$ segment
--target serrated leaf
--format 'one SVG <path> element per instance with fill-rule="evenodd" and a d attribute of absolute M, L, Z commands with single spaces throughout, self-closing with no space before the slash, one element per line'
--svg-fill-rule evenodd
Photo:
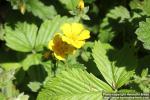
<path fill-rule="evenodd" d="M 24 52 L 32 52 L 30 51 L 34 50 L 34 48 L 36 37 L 37 31 L 38 29 L 36 25 L 32 24 L 22 23 L 18 23 L 16 26 L 16 28 L 14 30 L 11 28 L 7 26 L 5 27 L 5 31 L 6 37 L 5 35 L 6 45 L 14 50 Z"/>
<path fill-rule="evenodd" d="M 60 25 L 61 25 L 65 22 L 67 21 L 67 17 L 63 17 L 61 18 L 60 16 L 56 16 L 53 20 L 49 20 L 43 21 L 45 22 L 41 24 L 37 37 L 36 44 L 36 50 L 38 50 L 39 51 L 43 49 L 43 46 L 46 46 L 47 48 L 48 43 L 51 39 L 55 33 L 56 32 L 59 30 Z"/>
<path fill-rule="evenodd" d="M 37 33 L 38 27 L 33 24 L 21 23 L 17 24 L 16 28 L 14 30 L 8 26 L 5 27 L 6 34 L 5 38 L 6 42 L 6 45 L 14 50 L 24 52 L 34 52 L 32 53 L 43 50 L 44 45 L 45 46 L 47 47 L 48 43 L 55 33 L 56 32 L 58 31 L 60 27 L 64 22 L 70 21 L 73 19 L 67 19 L 69 18 L 65 17 L 56 16 L 54 19 L 50 20 L 46 20 L 42 23 L 40 29 L 39 27 L 38 35 Z"/>
<path fill-rule="evenodd" d="M 96 63 L 99 70 L 102 74 L 106 81 L 112 86 L 113 83 L 114 85 L 115 81 L 113 76 L 112 67 L 111 63 L 106 55 L 106 51 L 107 50 L 103 49 L 102 43 L 98 42 L 96 42 L 94 47 L 93 50 L 93 55 L 95 63 Z"/>
<path fill-rule="evenodd" d="M 140 0 L 132 0 L 130 3 L 131 10 L 132 9 L 142 9 L 142 4 Z"/>
<path fill-rule="evenodd" d="M 99 36 L 100 40 L 105 43 L 106 42 L 111 42 L 115 36 L 116 35 L 125 28 L 121 26 L 120 27 L 120 23 L 124 23 L 126 19 L 129 19 L 130 18 L 130 14 L 129 12 L 125 7 L 121 6 L 118 6 L 114 8 L 109 11 L 106 15 L 106 17 L 105 17 L 100 25 L 99 34 L 100 32 Z"/>
<path fill-rule="evenodd" d="M 61 3 L 65 5 L 67 9 L 71 10 L 75 10 L 79 2 L 79 0 L 59 0 Z"/>
<path fill-rule="evenodd" d="M 45 19 L 49 19 L 54 17 L 57 13 L 54 7 L 55 6 L 47 6 L 43 4 L 40 0 L 28 0 L 25 2 L 26 4 L 27 11 L 31 12 L 36 16 L 37 16 L 42 19 L 44 20 Z"/>
<path fill-rule="evenodd" d="M 139 23 L 139 27 L 136 31 L 135 33 L 136 33 L 139 40 L 143 42 L 143 45 L 145 49 L 149 49 L 150 51 L 150 18 L 147 18 L 145 23 L 144 21 L 143 21 Z"/>
<path fill-rule="evenodd" d="M 119 6 L 117 7 L 116 7 L 110 11 L 107 15 L 107 17 L 114 19 L 120 18 L 120 22 L 124 21 L 126 19 L 130 18 L 130 14 L 128 10 L 124 7 L 123 6 Z"/>
<path fill-rule="evenodd" d="M 150 10 L 149 12 L 150 6 L 150 0 L 142 0 L 144 1 L 138 0 L 134 0 L 130 2 L 130 5 L 131 9 L 135 9 L 140 11 L 141 10 L 143 15 L 147 15 L 150 16 Z M 141 12 L 136 13 L 138 14 Z"/>
<path fill-rule="evenodd" d="M 98 79 L 92 74 L 90 74 L 83 70 L 79 69 L 70 69 L 72 70 L 64 71 L 58 76 L 52 80 L 50 80 L 46 83 L 45 87 L 39 94 L 37 100 L 71 100 L 88 100 L 86 99 L 93 100 L 98 100 L 102 98 L 102 90 L 105 91 L 112 91 L 112 90 L 109 85 L 108 85 L 104 82 Z"/>
<path fill-rule="evenodd" d="M 107 52 L 104 48 L 101 42 L 95 42 L 95 45 L 93 50 L 93 54 L 94 60 L 97 66 L 97 67 L 105 79 L 113 89 L 117 89 L 126 83 L 127 83 L 131 76 L 133 75 L 134 71 L 131 70 L 131 71 L 126 70 L 126 66 L 122 66 L 124 65 L 124 61 L 125 59 L 123 55 L 119 53 L 118 56 L 119 54 L 122 56 L 118 57 L 122 60 L 120 60 L 116 63 L 120 63 L 118 65 L 114 62 L 110 62 L 106 54 Z M 126 60 L 125 64 L 127 62 Z M 130 68 L 132 65 L 131 63 L 131 65 Z"/>
<path fill-rule="evenodd" d="M 28 70 L 29 67 L 33 65 L 37 65 L 41 63 L 41 61 L 42 55 L 40 54 L 31 54 L 27 55 L 27 57 L 23 60 L 22 65 L 24 70 Z"/>

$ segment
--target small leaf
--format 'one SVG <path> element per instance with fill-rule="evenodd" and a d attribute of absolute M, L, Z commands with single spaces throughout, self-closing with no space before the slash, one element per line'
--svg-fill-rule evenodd
<path fill-rule="evenodd" d="M 37 92 L 40 88 L 42 84 L 39 82 L 30 82 L 28 85 L 28 86 L 33 92 Z"/>
<path fill-rule="evenodd" d="M 23 60 L 22 65 L 24 70 L 28 70 L 29 67 L 33 65 L 37 65 L 41 63 L 41 61 L 42 55 L 40 54 L 31 54 L 27 55 L 27 57 Z"/>
<path fill-rule="evenodd" d="M 85 20 L 90 20 L 90 17 L 87 15 L 84 14 L 80 16 Z"/>
<path fill-rule="evenodd" d="M 22 93 L 18 95 L 16 99 L 15 97 L 15 100 L 28 100 L 29 98 L 29 96 L 28 95 L 24 95 L 24 93 Z"/>
<path fill-rule="evenodd" d="M 147 18 L 145 23 L 144 21 L 143 21 L 139 23 L 139 27 L 136 31 L 137 36 L 139 40 L 143 42 L 143 44 L 144 48 L 150 50 L 150 18 Z"/>

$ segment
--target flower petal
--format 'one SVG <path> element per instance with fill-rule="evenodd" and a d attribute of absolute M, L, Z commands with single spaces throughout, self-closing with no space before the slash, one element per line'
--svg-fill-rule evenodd
<path fill-rule="evenodd" d="M 57 55 L 55 52 L 54 55 L 58 60 L 65 60 L 65 58 L 63 56 Z"/>
<path fill-rule="evenodd" d="M 79 36 L 78 35 L 78 40 L 84 40 L 90 38 L 90 31 L 86 30 L 83 30 Z"/>
<path fill-rule="evenodd" d="M 54 45 L 53 40 L 51 40 L 50 42 L 49 40 L 48 47 L 51 51 L 52 49 L 52 48 Z"/>
<path fill-rule="evenodd" d="M 65 43 L 72 44 L 73 42 L 73 40 L 65 36 L 62 36 L 62 41 L 67 42 Z"/>
<path fill-rule="evenodd" d="M 84 26 L 82 24 L 78 23 L 73 23 L 71 24 L 72 34 L 76 34 L 76 35 L 80 34 L 80 33 L 84 28 Z"/>
<path fill-rule="evenodd" d="M 65 23 L 61 28 L 61 29 L 64 35 L 65 34 L 67 36 L 69 36 L 71 33 L 71 25 L 69 23 Z"/>
<path fill-rule="evenodd" d="M 85 41 L 75 41 L 72 45 L 77 48 L 81 48 L 85 43 Z"/>

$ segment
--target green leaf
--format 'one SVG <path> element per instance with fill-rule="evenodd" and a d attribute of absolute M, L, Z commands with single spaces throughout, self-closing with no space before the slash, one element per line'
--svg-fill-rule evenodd
<path fill-rule="evenodd" d="M 61 3 L 65 5 L 67 9 L 71 10 L 75 10 L 79 2 L 79 0 L 59 0 Z"/>
<path fill-rule="evenodd" d="M 28 100 L 29 98 L 29 96 L 24 94 L 25 93 L 22 93 L 18 95 L 15 99 L 16 100 Z"/>
<path fill-rule="evenodd" d="M 59 31 L 60 25 L 61 25 L 65 22 L 73 20 L 71 19 L 66 18 L 68 17 L 63 17 L 57 16 L 51 20 L 46 20 L 42 23 L 40 28 L 37 35 L 37 31 L 39 29 L 34 24 L 20 23 L 17 24 L 15 30 L 14 30 L 8 26 L 5 27 L 6 34 L 5 38 L 6 42 L 6 45 L 14 50 L 22 52 L 34 52 L 43 50 L 44 45 L 45 46 L 47 47 L 48 43 L 51 39 L 55 33 Z"/>
<path fill-rule="evenodd" d="M 5 27 L 5 31 L 6 37 L 5 35 L 6 45 L 14 50 L 24 52 L 30 52 L 35 49 L 34 48 L 34 47 L 36 39 L 37 31 L 38 29 L 36 25 L 32 24 L 22 23 L 18 23 L 16 26 L 16 28 L 14 30 L 11 28 L 7 26 Z"/>
<path fill-rule="evenodd" d="M 123 26 L 119 24 L 126 22 L 125 21 L 125 20 L 130 18 L 130 14 L 129 12 L 125 7 L 121 6 L 118 6 L 108 12 L 106 16 L 103 20 L 101 24 L 100 23 L 99 37 L 102 43 L 103 42 L 111 42 L 115 36 L 116 35 L 121 31 L 123 30 L 124 32 L 124 27 L 121 27 Z"/>
<path fill-rule="evenodd" d="M 53 18 L 53 20 L 49 20 L 43 21 L 45 22 L 41 24 L 37 37 L 36 44 L 36 50 L 40 51 L 41 49 L 42 51 L 44 45 L 45 46 L 47 47 L 48 43 L 51 39 L 55 33 L 56 32 L 59 30 L 60 26 L 61 25 L 65 22 L 67 21 L 67 17 L 62 17 L 62 18 L 59 16 L 55 16 L 57 17 Z"/>
<path fill-rule="evenodd" d="M 128 45 L 126 45 L 119 51 L 118 52 L 114 57 L 115 57 L 115 65 L 116 67 L 114 68 L 114 72 L 116 76 L 115 77 L 117 85 L 117 87 L 120 87 L 125 84 L 128 83 L 129 80 L 132 76 L 133 78 L 134 72 L 135 74 L 134 70 L 136 69 L 138 63 L 137 61 L 137 57 L 135 56 L 135 52 L 136 50 Z M 128 55 L 128 56 L 125 55 L 129 54 Z"/>
<path fill-rule="evenodd" d="M 39 94 L 37 100 L 71 100 L 88 100 L 86 99 L 93 100 L 101 100 L 102 96 L 102 91 L 112 91 L 111 87 L 104 82 L 95 77 L 93 74 L 89 74 L 89 73 L 83 70 L 79 69 L 71 69 L 67 71 L 64 71 L 58 76 L 52 80 L 47 81 L 47 82 L 44 87 L 44 88 Z"/>
<path fill-rule="evenodd" d="M 141 77 L 146 77 L 148 74 L 148 68 L 144 69 L 143 68 L 141 75 Z"/>
<path fill-rule="evenodd" d="M 146 14 L 150 16 L 150 9 L 149 11 L 150 7 L 150 0 L 144 0 L 143 5 L 143 9 Z"/>
<path fill-rule="evenodd" d="M 95 63 L 96 63 L 99 70 L 102 74 L 106 81 L 112 86 L 113 83 L 114 85 L 115 81 L 113 76 L 112 67 L 111 63 L 106 55 L 106 51 L 107 50 L 103 49 L 102 43 L 98 42 L 96 42 L 94 47 L 93 50 L 93 55 Z"/>
<path fill-rule="evenodd" d="M 140 0 L 132 0 L 130 3 L 131 10 L 132 9 L 142 9 L 142 7 L 143 9 L 142 4 Z"/>
<path fill-rule="evenodd" d="M 130 18 L 130 14 L 128 10 L 126 10 L 128 9 L 122 6 L 117 6 L 119 7 L 116 7 L 110 11 L 107 15 L 107 17 L 114 19 L 116 19 L 120 18 L 120 22 L 122 22 L 126 19 Z"/>
<path fill-rule="evenodd" d="M 6 70 L 7 71 L 14 69 L 17 69 L 21 67 L 21 64 L 17 63 L 0 63 L 0 66 Z"/>
<path fill-rule="evenodd" d="M 11 83 L 14 78 L 15 80 L 14 73 L 15 75 L 15 70 L 4 71 L 1 67 L 0 69 L 0 88 L 2 88 L 6 86 Z M 11 95 L 11 94 L 10 93 L 10 95 Z"/>
<path fill-rule="evenodd" d="M 142 11 L 143 15 L 147 15 L 150 16 L 150 9 L 149 11 L 150 7 L 150 0 L 142 0 L 144 1 L 138 0 L 132 0 L 130 3 L 131 10 L 132 9 L 136 9 L 137 11 L 137 8 L 140 12 L 140 9 Z M 141 13 L 141 12 L 136 13 L 138 14 Z"/>
<path fill-rule="evenodd" d="M 40 0 L 26 0 L 25 5 L 26 3 L 27 11 L 31 12 L 36 16 L 37 16 L 42 19 L 44 20 L 45 19 L 50 19 L 51 18 L 52 19 L 57 13 L 54 7 L 55 6 L 47 6 L 43 4 Z"/>
<path fill-rule="evenodd" d="M 101 42 L 105 42 L 103 43 L 108 42 L 112 41 L 113 37 L 114 39 L 115 33 L 116 32 L 114 32 L 112 27 L 110 25 L 109 20 L 106 16 L 106 18 L 104 18 L 100 26 L 99 34 L 100 32 L 99 36 L 99 40 L 100 38 Z"/>
<path fill-rule="evenodd" d="M 42 55 L 40 54 L 31 54 L 27 55 L 27 57 L 23 60 L 22 65 L 24 70 L 28 70 L 29 67 L 33 65 L 37 65 L 41 63 L 41 61 Z"/>
<path fill-rule="evenodd" d="M 131 57 L 125 58 L 124 56 L 126 55 L 122 55 L 120 52 L 118 55 L 120 54 L 120 57 L 117 57 L 121 59 L 115 62 L 110 62 L 108 58 L 106 53 L 108 52 L 104 49 L 102 42 L 101 44 L 100 40 L 99 42 L 95 42 L 95 45 L 93 50 L 93 54 L 94 60 L 97 66 L 97 67 L 105 79 L 113 89 L 117 89 L 126 83 L 127 83 L 131 76 L 133 76 L 134 71 L 131 70 L 131 71 L 126 70 L 126 66 L 124 66 L 127 63 L 128 59 L 127 61 L 125 60 L 130 58 Z M 133 64 L 136 64 L 134 63 L 129 67 L 133 67 Z M 133 56 L 131 59 L 134 58 Z M 125 61 L 125 64 L 124 63 Z"/>
<path fill-rule="evenodd" d="M 37 92 L 40 88 L 42 84 L 39 82 L 30 82 L 28 85 L 28 86 L 33 92 Z"/>
<path fill-rule="evenodd" d="M 80 17 L 82 17 L 82 19 L 86 20 L 90 20 L 90 17 L 88 15 L 84 14 Z"/>
<path fill-rule="evenodd" d="M 137 37 L 139 40 L 143 42 L 143 44 L 144 48 L 150 50 L 150 18 L 147 18 L 145 23 L 144 21 L 143 21 L 139 23 L 139 27 L 136 31 Z"/>

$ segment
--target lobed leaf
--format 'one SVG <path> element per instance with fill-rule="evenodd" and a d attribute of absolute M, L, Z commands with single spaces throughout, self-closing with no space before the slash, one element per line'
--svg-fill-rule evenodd
<path fill-rule="evenodd" d="M 19 23 L 17 24 L 15 29 L 13 29 L 7 26 L 5 27 L 6 37 L 5 35 L 6 45 L 14 50 L 24 52 L 32 52 L 30 51 L 34 50 L 35 41 L 36 39 L 37 31 L 38 29 L 36 25 L 32 24 L 23 23 Z"/>
<path fill-rule="evenodd" d="M 81 69 L 71 69 L 67 71 L 64 71 L 58 76 L 52 80 L 47 81 L 44 88 L 39 94 L 37 100 L 71 100 L 88 100 L 86 99 L 95 100 L 100 100 L 98 99 L 102 98 L 102 91 L 112 91 L 111 87 L 104 82 L 96 78 L 93 74 L 89 74 L 89 73 Z"/>
<path fill-rule="evenodd" d="M 51 39 L 55 33 L 55 32 L 59 31 L 60 25 L 61 25 L 65 22 L 70 21 L 66 18 L 68 17 L 63 17 L 57 16 L 52 20 L 46 20 L 42 23 L 40 29 L 39 27 L 39 32 L 37 26 L 33 24 L 21 23 L 19 23 L 17 24 L 15 29 L 13 29 L 8 26 L 5 27 L 5 31 L 6 37 L 5 35 L 6 45 L 9 47 L 14 50 L 22 52 L 35 52 L 43 50 L 44 45 L 45 46 L 47 47 L 48 43 Z"/>

